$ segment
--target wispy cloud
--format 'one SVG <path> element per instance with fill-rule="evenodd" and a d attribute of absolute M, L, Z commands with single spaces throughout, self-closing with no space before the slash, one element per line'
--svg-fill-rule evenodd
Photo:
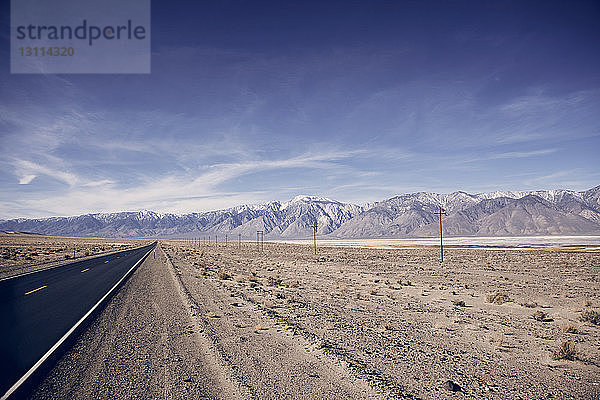
<path fill-rule="evenodd" d="M 19 201 L 19 209 L 47 210 L 47 215 L 70 215 L 74 213 L 84 213 L 108 211 L 150 209 L 159 211 L 186 212 L 206 210 L 214 207 L 219 208 L 239 202 L 252 202 L 268 200 L 263 192 L 251 189 L 240 192 L 223 191 L 222 184 L 248 174 L 273 170 L 291 170 L 306 169 L 327 170 L 335 167 L 337 162 L 348 159 L 363 151 L 358 151 L 337 151 L 318 153 L 309 153 L 285 159 L 271 160 L 256 160 L 238 163 L 222 163 L 206 167 L 197 173 L 187 173 L 180 175 L 167 175 L 157 179 L 148 176 L 143 184 L 132 187 L 123 187 L 110 180 L 92 181 L 86 182 L 79 177 L 70 173 L 53 170 L 31 162 L 19 161 L 18 164 L 23 171 L 34 171 L 38 174 L 47 175 L 70 185 L 71 189 L 65 193 L 53 196 L 46 195 Z"/>
<path fill-rule="evenodd" d="M 30 175 L 25 175 L 20 178 L 19 180 L 19 184 L 24 185 L 31 183 L 31 182 L 38 176 L 34 174 L 28 174 Z"/>
<path fill-rule="evenodd" d="M 70 186 L 74 186 L 80 182 L 80 179 L 74 174 L 60 170 L 51 168 L 32 162 L 24 160 L 15 160 L 15 166 L 16 172 L 19 177 L 19 183 L 29 183 L 34 179 L 32 178 L 27 181 L 27 178 L 32 176 L 35 177 L 39 175 L 44 175 L 67 184 Z"/>
<path fill-rule="evenodd" d="M 508 152 L 488 155 L 487 159 L 505 159 L 526 158 L 540 156 L 554 153 L 558 150 L 553 148 L 551 149 L 544 149 L 522 152 Z"/>

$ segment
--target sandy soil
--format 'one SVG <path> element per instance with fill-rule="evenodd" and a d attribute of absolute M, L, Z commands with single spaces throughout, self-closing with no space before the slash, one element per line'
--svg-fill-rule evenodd
<path fill-rule="evenodd" d="M 0 231 L 0 279 L 54 266 L 63 263 L 83 259 L 145 245 L 151 243 L 151 240 L 109 239 L 89 238 L 77 238 L 57 237 L 28 234 L 7 234 Z"/>
<path fill-rule="evenodd" d="M 244 243 L 240 250 L 236 244 L 192 247 L 190 243 L 171 241 L 163 245 L 192 304 L 192 313 L 227 362 L 237 368 L 237 377 L 260 398 L 273 398 L 273 387 L 289 398 L 309 398 L 289 388 L 292 384 L 310 385 L 303 373 L 314 370 L 316 382 L 324 375 L 319 368 L 351 376 L 334 382 L 354 380 L 350 387 L 358 387 L 367 382 L 385 397 L 436 399 L 474 398 L 505 399 L 563 399 L 600 398 L 600 326 L 579 320 L 583 311 L 600 311 L 600 253 L 587 251 L 531 250 L 452 248 L 446 252 L 444 266 L 439 264 L 439 250 L 435 248 L 384 250 L 379 249 L 321 248 L 316 256 L 310 247 L 268 243 L 261 252 L 252 243 Z M 315 362 L 304 367 L 294 365 L 295 350 L 276 347 L 278 342 L 290 347 L 299 336 L 306 342 L 305 350 Z M 564 341 L 572 343 L 576 351 L 575 360 L 554 360 L 553 355 Z M 499 305 L 488 302 L 488 295 L 503 292 L 509 300 Z M 258 377 L 249 372 L 266 366 L 268 370 Z M 280 356 L 291 357 L 290 364 L 273 359 Z M 297 371 L 297 380 L 290 381 L 289 371 Z M 329 393 L 341 393 L 341 387 L 332 386 Z M 354 393 L 348 398 L 365 398 L 365 394 Z"/>

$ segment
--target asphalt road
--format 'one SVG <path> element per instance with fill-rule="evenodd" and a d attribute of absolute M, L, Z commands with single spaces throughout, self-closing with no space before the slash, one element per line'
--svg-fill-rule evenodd
<path fill-rule="evenodd" d="M 0 397 L 4 394 L 94 306 L 155 244 L 144 247 L 71 263 L 60 267 L 0 281 Z"/>

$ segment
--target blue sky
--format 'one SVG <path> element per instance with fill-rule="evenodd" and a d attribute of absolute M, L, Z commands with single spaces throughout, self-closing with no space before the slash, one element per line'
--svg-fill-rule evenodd
<path fill-rule="evenodd" d="M 315 1 L 226 1 L 152 2 L 152 73 L 148 75 L 18 75 L 9 73 L 9 4 L 4 0 L 0 12 L 2 26 L 0 68 L 0 218 L 33 217 L 146 209 L 179 213 L 223 208 L 239 204 L 288 199 L 298 194 L 313 194 L 361 204 L 412 191 L 471 192 L 562 188 L 584 190 L 600 184 L 600 4 L 596 1 L 393 2 Z"/>

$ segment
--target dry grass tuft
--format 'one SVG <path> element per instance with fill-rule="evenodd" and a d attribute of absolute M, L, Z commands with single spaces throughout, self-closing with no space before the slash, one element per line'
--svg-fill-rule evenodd
<path fill-rule="evenodd" d="M 537 308 L 538 306 L 539 305 L 535 302 L 531 302 L 533 303 L 521 303 L 521 307 L 522 306 L 526 308 Z"/>
<path fill-rule="evenodd" d="M 565 333 L 578 334 L 579 332 L 579 331 L 576 326 L 575 326 L 572 324 L 566 324 L 568 325 L 563 325 L 561 329 Z"/>
<path fill-rule="evenodd" d="M 583 311 L 580 317 L 579 316 L 580 321 L 585 322 L 589 322 L 595 325 L 600 325 L 600 313 L 596 311 L 592 310 L 587 310 Z"/>
<path fill-rule="evenodd" d="M 266 281 L 267 286 L 278 286 L 282 284 L 282 280 L 281 278 L 277 276 L 278 277 L 269 276 Z"/>
<path fill-rule="evenodd" d="M 575 360 L 577 357 L 577 351 L 575 345 L 568 341 L 564 341 L 566 342 L 562 342 L 558 349 L 553 352 L 552 359 L 555 360 Z"/>
<path fill-rule="evenodd" d="M 548 314 L 540 310 L 537 310 L 531 317 L 537 321 L 544 322 L 549 322 L 553 320 L 550 318 L 549 318 Z"/>
<path fill-rule="evenodd" d="M 222 269 L 220 269 L 217 275 L 220 280 L 228 280 L 232 278 L 231 275 L 226 272 Z"/>
<path fill-rule="evenodd" d="M 294 281 L 289 282 L 287 286 L 290 288 L 298 288 L 299 286 L 300 285 L 298 280 L 294 280 Z"/>
<path fill-rule="evenodd" d="M 509 297 L 507 293 L 503 292 L 494 292 L 496 293 L 488 294 L 486 296 L 486 302 L 499 305 L 503 304 L 507 302 L 512 302 L 513 300 Z"/>

